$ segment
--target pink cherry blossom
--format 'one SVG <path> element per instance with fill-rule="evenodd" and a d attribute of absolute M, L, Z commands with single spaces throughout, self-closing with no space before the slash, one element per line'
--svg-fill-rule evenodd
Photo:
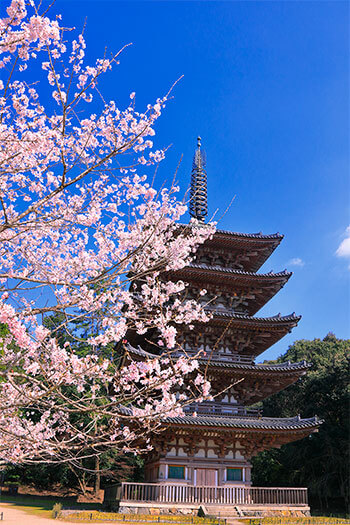
<path fill-rule="evenodd" d="M 147 169 L 164 158 L 164 150 L 154 148 L 155 125 L 165 108 L 169 95 L 160 98 L 142 110 L 136 109 L 136 93 L 131 93 L 128 107 L 118 107 L 114 101 L 103 101 L 98 94 L 99 77 L 118 65 L 119 53 L 99 59 L 92 65 L 84 63 L 86 45 L 83 35 L 73 36 L 41 10 L 41 3 L 12 0 L 0 25 L 0 67 L 12 73 L 0 86 L 0 321 L 4 331 L 0 343 L 0 462 L 70 461 L 90 455 L 93 444 L 97 455 L 109 448 L 131 451 L 149 449 L 148 435 L 162 425 L 168 416 L 181 414 L 184 407 L 192 401 L 210 398 L 210 385 L 198 371 L 198 360 L 183 356 L 176 340 L 179 326 L 209 320 L 201 305 L 187 298 L 184 282 L 166 282 L 164 272 L 180 269 L 189 264 L 197 247 L 213 234 L 214 226 L 193 221 L 186 227 L 179 226 L 178 221 L 186 211 L 184 203 L 177 199 L 178 187 L 158 191 L 148 182 Z M 59 329 L 70 333 L 71 322 L 93 319 L 93 328 L 87 342 L 92 350 L 85 358 L 78 356 L 69 342 L 61 346 L 56 334 L 43 326 L 43 317 L 58 313 L 63 321 Z M 135 362 L 124 341 L 130 330 L 148 338 L 154 332 L 163 354 Z M 101 353 L 108 343 L 124 350 L 128 360 L 122 365 Z M 29 86 L 23 76 L 36 60 L 41 62 L 41 76 L 36 86 Z M 42 100 L 51 94 L 52 102 L 45 109 Z M 178 391 L 186 377 L 187 393 Z M 142 429 L 145 444 L 136 443 Z M 94 99 L 94 113 L 88 108 Z"/>

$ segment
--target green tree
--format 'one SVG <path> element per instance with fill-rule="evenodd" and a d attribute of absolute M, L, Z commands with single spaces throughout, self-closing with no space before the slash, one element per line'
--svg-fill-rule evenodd
<path fill-rule="evenodd" d="M 324 421 L 318 432 L 302 440 L 288 444 L 278 449 L 263 452 L 253 459 L 253 484 L 262 486 L 308 486 L 310 502 L 313 506 L 329 512 L 338 510 L 343 511 L 348 508 L 349 500 L 348 472 L 349 460 L 349 357 L 350 341 L 337 339 L 334 334 L 330 333 L 324 339 L 300 340 L 289 347 L 286 353 L 274 362 L 307 360 L 312 363 L 312 368 L 307 375 L 288 388 L 265 400 L 263 404 L 265 416 L 278 417 L 290 417 L 299 413 L 303 417 L 311 417 L 316 414 Z"/>

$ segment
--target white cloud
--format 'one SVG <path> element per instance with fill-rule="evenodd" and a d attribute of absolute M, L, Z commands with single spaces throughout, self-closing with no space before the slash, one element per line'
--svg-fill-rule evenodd
<path fill-rule="evenodd" d="M 340 244 L 337 250 L 336 249 L 336 254 L 338 257 L 342 257 L 349 258 L 350 260 L 350 226 L 348 226 L 345 231 L 345 237 Z"/>
<path fill-rule="evenodd" d="M 290 259 L 289 262 L 286 264 L 290 266 L 295 266 L 302 267 L 306 264 L 305 263 L 301 258 L 297 257 Z"/>

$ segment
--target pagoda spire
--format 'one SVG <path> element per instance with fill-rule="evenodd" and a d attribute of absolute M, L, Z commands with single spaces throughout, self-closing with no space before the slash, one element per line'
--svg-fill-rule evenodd
<path fill-rule="evenodd" d="M 198 137 L 197 142 L 197 148 L 194 157 L 191 175 L 190 198 L 190 216 L 203 222 L 207 214 L 207 175 L 205 170 L 206 162 L 204 150 L 201 150 L 201 137 Z"/>

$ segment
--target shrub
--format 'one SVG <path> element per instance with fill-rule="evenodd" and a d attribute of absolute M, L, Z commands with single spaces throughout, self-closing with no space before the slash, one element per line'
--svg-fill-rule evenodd
<path fill-rule="evenodd" d="M 62 510 L 62 504 L 60 503 L 55 503 L 52 509 L 52 517 L 55 519 L 59 517 Z"/>
<path fill-rule="evenodd" d="M 198 510 L 198 517 L 202 517 L 201 518 L 205 517 L 205 513 L 201 505 Z"/>

